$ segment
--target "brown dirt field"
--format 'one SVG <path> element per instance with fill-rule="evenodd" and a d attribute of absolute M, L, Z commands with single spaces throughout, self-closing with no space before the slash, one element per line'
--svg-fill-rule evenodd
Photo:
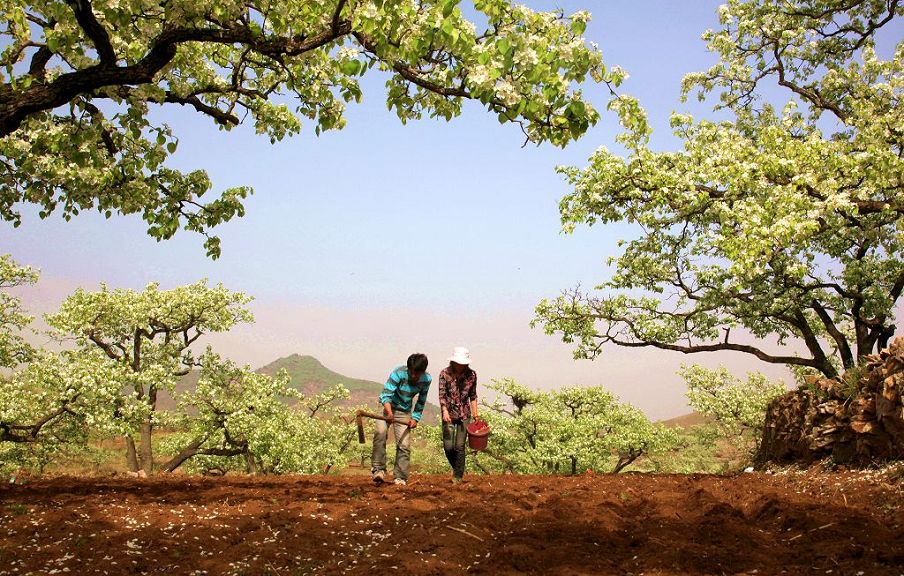
<path fill-rule="evenodd" d="M 415 475 L 407 487 L 373 486 L 365 476 L 234 477 L 214 478 L 175 476 L 147 479 L 61 477 L 0 486 L 0 575 L 51 574 L 207 574 L 211 575 L 394 574 L 418 575 L 535 573 L 544 575 L 633 574 L 820 574 L 867 575 L 904 574 L 904 483 L 889 472 L 844 472 L 786 471 L 773 474 L 744 474 L 736 476 L 681 475 L 471 476 L 455 487 L 445 476 Z"/>

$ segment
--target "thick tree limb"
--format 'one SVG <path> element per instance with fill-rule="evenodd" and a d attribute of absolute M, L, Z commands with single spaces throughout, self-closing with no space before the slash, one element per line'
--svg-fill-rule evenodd
<path fill-rule="evenodd" d="M 46 73 L 45 69 L 47 64 L 54 54 L 46 45 L 42 45 L 33 55 L 29 67 L 28 74 L 39 79 L 43 79 Z"/>
<path fill-rule="evenodd" d="M 814 299 L 811 304 L 829 334 L 835 342 L 842 360 L 842 364 L 845 369 L 851 368 L 855 363 L 854 357 L 847 339 L 837 327 L 823 305 L 819 301 Z"/>
<path fill-rule="evenodd" d="M 73 414 L 69 407 L 70 404 L 76 401 L 80 394 L 76 394 L 71 398 L 65 400 L 60 408 L 47 414 L 39 420 L 33 423 L 24 425 L 16 425 L 4 422 L 0 422 L 0 442 L 6 441 L 16 443 L 32 443 L 37 441 L 41 430 L 66 414 Z"/>
<path fill-rule="evenodd" d="M 123 66 L 109 65 L 105 63 L 61 75 L 49 84 L 35 83 L 25 91 L 15 91 L 8 85 L 0 87 L 0 138 L 16 130 L 25 118 L 34 113 L 51 110 L 67 103 L 80 94 L 88 94 L 109 86 L 152 84 L 155 77 L 175 56 L 179 45 L 188 42 L 204 42 L 224 44 L 244 44 L 260 54 L 294 56 L 319 48 L 350 32 L 352 27 L 348 21 L 341 21 L 337 26 L 312 36 L 301 35 L 289 38 L 264 38 L 249 27 L 225 29 L 197 28 L 166 29 L 158 35 L 143 58 L 133 64 Z"/>
<path fill-rule="evenodd" d="M 79 25 L 85 32 L 94 45 L 99 57 L 101 65 L 107 66 L 111 66 L 115 65 L 117 59 L 108 34 L 106 30 L 98 20 L 92 9 L 90 0 L 66 0 L 72 9 L 74 14 Z"/>
<path fill-rule="evenodd" d="M 159 469 L 163 472 L 173 472 L 187 460 L 196 455 L 200 455 L 223 456 L 228 457 L 241 455 L 245 453 L 247 449 L 246 447 L 232 448 L 209 448 L 201 449 L 200 446 L 207 440 L 207 436 L 202 436 L 195 439 L 187 446 Z"/>

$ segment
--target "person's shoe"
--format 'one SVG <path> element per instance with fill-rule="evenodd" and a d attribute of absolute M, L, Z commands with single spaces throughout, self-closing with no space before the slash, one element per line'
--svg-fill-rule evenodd
<path fill-rule="evenodd" d="M 453 477 L 452 482 L 455 485 L 461 484 L 463 480 L 459 477 Z"/>
<path fill-rule="evenodd" d="M 403 479 L 399 478 L 395 478 L 393 483 L 396 485 L 403 486 L 407 485 L 407 481 Z"/>
<path fill-rule="evenodd" d="M 375 484 L 382 484 L 385 480 L 385 471 L 379 470 L 373 473 L 372 479 Z"/>

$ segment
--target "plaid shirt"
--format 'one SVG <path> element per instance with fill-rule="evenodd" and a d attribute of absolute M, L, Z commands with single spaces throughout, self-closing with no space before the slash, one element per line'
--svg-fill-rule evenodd
<path fill-rule="evenodd" d="M 452 420 L 463 420 L 471 417 L 470 400 L 477 400 L 477 376 L 475 371 L 467 367 L 458 379 L 454 377 L 450 368 L 443 369 L 439 376 L 439 396 L 440 406 L 448 411 Z"/>

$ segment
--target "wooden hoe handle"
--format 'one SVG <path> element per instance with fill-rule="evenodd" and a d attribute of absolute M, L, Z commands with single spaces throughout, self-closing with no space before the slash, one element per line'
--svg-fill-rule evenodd
<path fill-rule="evenodd" d="M 393 419 L 386 416 L 368 412 L 359 409 L 356 413 L 355 419 L 357 427 L 359 443 L 365 443 L 365 438 L 363 422 L 363 418 L 365 417 L 373 419 L 382 420 L 389 423 L 393 423 Z"/>

